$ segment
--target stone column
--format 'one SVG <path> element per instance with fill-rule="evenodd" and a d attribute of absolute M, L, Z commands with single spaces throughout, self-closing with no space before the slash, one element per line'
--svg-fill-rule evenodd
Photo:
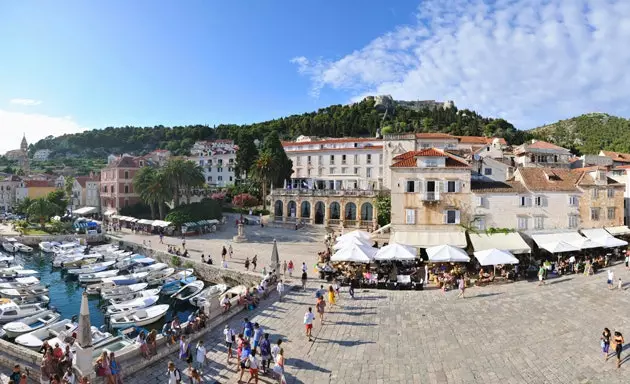
<path fill-rule="evenodd" d="M 317 202 L 318 201 L 314 200 L 312 202 L 311 200 L 310 212 L 310 216 L 311 224 L 315 224 L 316 210 Z"/>
<path fill-rule="evenodd" d="M 324 225 L 328 226 L 329 225 L 330 213 L 330 206 L 331 204 L 330 199 L 326 202 L 324 202 L 325 206 L 324 207 L 324 222 L 323 220 Z"/>
<path fill-rule="evenodd" d="M 302 202 L 300 201 L 296 201 L 296 222 L 299 222 L 302 217 L 302 212 L 301 208 Z"/>
<path fill-rule="evenodd" d="M 340 226 L 343 228 L 345 225 L 345 205 L 346 203 L 343 199 L 339 201 L 340 209 Z"/>
<path fill-rule="evenodd" d="M 361 227 L 361 204 L 360 200 L 358 200 L 355 202 L 356 212 L 356 227 L 359 228 Z"/>
<path fill-rule="evenodd" d="M 82 296 L 80 311 L 79 323 L 77 331 L 76 356 L 76 368 L 80 371 L 83 376 L 94 377 L 94 371 L 92 361 L 92 356 L 93 350 L 92 343 L 91 326 L 87 294 L 85 291 Z"/>

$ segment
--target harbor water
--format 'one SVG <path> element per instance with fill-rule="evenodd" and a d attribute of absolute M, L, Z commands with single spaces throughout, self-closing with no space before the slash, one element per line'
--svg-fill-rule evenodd
<path fill-rule="evenodd" d="M 79 282 L 76 277 L 66 273 L 62 268 L 53 268 L 52 263 L 54 255 L 35 250 L 30 254 L 15 254 L 16 259 L 13 264 L 22 264 L 25 269 L 32 269 L 40 272 L 39 277 L 41 284 L 49 287 L 50 307 L 56 308 L 63 318 L 71 319 L 74 315 L 78 317 L 80 309 L 82 295 L 85 289 Z M 164 322 L 171 321 L 176 315 L 182 322 L 186 321 L 191 312 L 197 308 L 186 302 L 179 302 L 175 303 L 167 296 L 161 295 L 159 304 L 169 304 L 170 308 L 165 317 L 159 321 L 143 328 L 161 330 Z M 97 327 L 105 326 L 107 330 L 113 333 L 107 326 L 104 311 L 109 302 L 101 299 L 97 294 L 88 296 L 91 324 Z"/>

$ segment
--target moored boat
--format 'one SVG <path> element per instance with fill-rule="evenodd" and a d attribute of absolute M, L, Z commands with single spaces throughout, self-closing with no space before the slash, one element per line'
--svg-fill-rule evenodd
<path fill-rule="evenodd" d="M 49 290 L 48 288 L 41 285 L 32 286 L 20 288 L 14 288 L 0 289 L 0 297 L 12 299 L 14 298 L 39 296 L 48 294 Z"/>
<path fill-rule="evenodd" d="M 223 298 L 227 296 L 230 300 L 246 293 L 248 288 L 244 285 L 240 285 L 233 287 L 228 290 L 219 296 L 219 301 L 223 299 Z"/>
<path fill-rule="evenodd" d="M 14 338 L 20 335 L 37 330 L 58 321 L 61 315 L 55 311 L 51 310 L 47 310 L 39 314 L 27 317 L 17 321 L 10 322 L 4 325 L 2 329 L 9 338 Z"/>
<path fill-rule="evenodd" d="M 160 288 L 153 288 L 155 289 L 150 289 L 133 292 L 128 294 L 116 297 L 109 300 L 110 304 L 118 304 L 122 303 L 141 297 L 146 297 L 155 296 L 160 294 Z"/>
<path fill-rule="evenodd" d="M 177 300 L 183 301 L 188 300 L 200 294 L 204 287 L 204 282 L 200 280 L 197 280 L 187 284 L 183 287 L 171 295 L 171 298 L 175 298 Z"/>
<path fill-rule="evenodd" d="M 54 253 L 54 249 L 60 245 L 61 245 L 61 243 L 55 242 L 49 242 L 43 241 L 45 242 L 40 242 L 39 245 L 40 250 L 41 250 L 46 253 Z"/>
<path fill-rule="evenodd" d="M 159 299 L 158 294 L 153 296 L 139 297 L 132 300 L 123 302 L 118 304 L 113 304 L 107 307 L 106 312 L 107 315 L 111 315 L 123 313 L 145 308 L 149 307 L 157 303 Z"/>
<path fill-rule="evenodd" d="M 117 276 L 119 270 L 115 269 L 111 270 L 93 273 L 82 274 L 78 275 L 79 282 L 84 283 L 95 283 L 102 282 L 104 279 Z M 92 292 L 88 291 L 88 294 L 93 294 Z"/>
<path fill-rule="evenodd" d="M 140 326 L 148 325 L 153 323 L 164 317 L 169 308 L 169 305 L 163 304 L 161 305 L 157 305 L 146 308 L 125 313 L 111 316 L 109 323 L 112 328 L 125 328 L 133 325 Z"/>
<path fill-rule="evenodd" d="M 145 279 L 149 286 L 158 285 L 162 285 L 166 279 L 174 273 L 175 273 L 175 269 L 171 267 L 167 268 L 156 271 L 149 272 Z"/>
<path fill-rule="evenodd" d="M 101 272 L 106 270 L 112 266 L 116 262 L 112 261 L 107 261 L 105 262 L 100 262 L 83 266 L 77 269 L 69 269 L 67 272 L 74 275 L 87 274 Z"/>
<path fill-rule="evenodd" d="M 201 291 L 200 294 L 189 299 L 190 304 L 198 307 L 202 307 L 208 302 L 212 302 L 213 299 L 216 299 L 223 293 L 227 290 L 227 285 L 223 284 L 218 284 L 206 288 Z"/>
<path fill-rule="evenodd" d="M 29 277 L 25 277 L 15 278 L 13 281 L 0 283 L 0 289 L 23 288 L 33 286 L 40 284 L 40 280 L 36 277 L 32 276 L 27 276 Z"/>
<path fill-rule="evenodd" d="M 41 328 L 37 330 L 19 336 L 15 339 L 15 343 L 31 349 L 39 350 L 45 341 L 58 336 L 62 333 L 67 332 L 73 332 L 78 326 L 78 324 L 69 319 L 65 319 Z"/>
<path fill-rule="evenodd" d="M 14 321 L 30 316 L 42 313 L 47 310 L 45 304 L 40 303 L 17 305 L 13 300 L 2 298 L 0 301 L 0 323 L 4 324 L 9 322 Z"/>
<path fill-rule="evenodd" d="M 101 289 L 101 295 L 102 299 L 107 300 L 114 298 L 120 297 L 132 293 L 146 289 L 148 285 L 147 283 L 140 283 L 136 284 L 119 286 L 116 286 L 112 288 L 106 289 Z"/>
<path fill-rule="evenodd" d="M 108 282 L 114 283 L 119 286 L 123 285 L 127 285 L 136 284 L 144 280 L 148 274 L 148 272 L 140 272 L 136 273 L 132 273 L 123 275 L 118 275 L 114 277 L 109 277 L 102 280 L 105 283 L 110 283 Z"/>

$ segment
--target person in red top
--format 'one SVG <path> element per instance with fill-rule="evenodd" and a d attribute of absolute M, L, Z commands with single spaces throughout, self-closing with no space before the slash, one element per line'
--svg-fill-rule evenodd
<path fill-rule="evenodd" d="M 294 265 L 291 259 L 288 264 L 288 268 L 289 276 L 292 277 L 292 273 L 294 268 Z"/>
<path fill-rule="evenodd" d="M 58 343 L 57 344 L 56 342 L 55 347 L 53 350 L 53 356 L 55 360 L 60 361 L 63 356 L 63 351 L 60 347 Z"/>

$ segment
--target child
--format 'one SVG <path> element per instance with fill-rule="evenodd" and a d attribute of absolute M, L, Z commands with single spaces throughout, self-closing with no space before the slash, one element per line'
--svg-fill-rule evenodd
<path fill-rule="evenodd" d="M 622 283 L 622 279 L 620 277 L 618 280 L 618 290 L 621 290 L 623 285 Z"/>

